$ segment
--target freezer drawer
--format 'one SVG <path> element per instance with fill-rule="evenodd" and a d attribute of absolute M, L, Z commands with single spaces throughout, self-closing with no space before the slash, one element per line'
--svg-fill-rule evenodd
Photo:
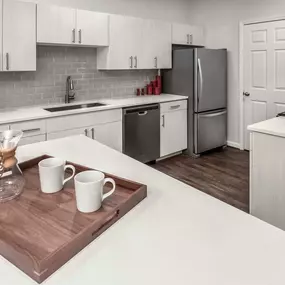
<path fill-rule="evenodd" d="M 226 145 L 227 135 L 227 110 L 220 110 L 213 112 L 208 112 L 194 115 L 194 152 L 197 154 L 222 146 Z"/>

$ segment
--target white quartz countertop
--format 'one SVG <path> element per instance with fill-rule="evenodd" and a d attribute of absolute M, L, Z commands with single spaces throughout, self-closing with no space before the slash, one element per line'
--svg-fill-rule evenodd
<path fill-rule="evenodd" d="M 254 132 L 265 133 L 271 135 L 283 137 L 285 137 L 285 117 L 278 117 L 264 121 L 248 126 L 248 130 Z"/>
<path fill-rule="evenodd" d="M 60 104 L 54 105 L 33 107 L 29 107 L 13 109 L 8 109 L 0 110 L 0 124 L 5 124 L 18 122 L 23 121 L 39 119 L 55 117 L 63 116 L 67 115 L 84 113 L 98 111 L 113 109 L 122 108 L 131 106 L 147 104 L 168 102 L 187 99 L 187 97 L 178 95 L 164 94 L 159 95 L 131 97 L 116 99 L 104 99 L 88 101 L 80 102 L 73 102 L 68 105 L 73 105 L 90 103 L 97 102 L 107 104 L 106 106 L 65 111 L 57 112 L 50 112 L 43 109 L 47 108 L 63 106 L 67 104 Z"/>
<path fill-rule="evenodd" d="M 20 161 L 46 153 L 143 183 L 148 186 L 148 197 L 72 259 L 42 284 L 48 285 L 148 285 L 162 284 L 167 285 L 190 285 L 285 285 L 285 232 L 180 182 L 99 143 L 83 136 L 77 136 L 20 147 L 17 154 Z M 1 285 L 19 284 L 24 285 L 33 285 L 37 283 L 0 256 L 0 281 Z"/>

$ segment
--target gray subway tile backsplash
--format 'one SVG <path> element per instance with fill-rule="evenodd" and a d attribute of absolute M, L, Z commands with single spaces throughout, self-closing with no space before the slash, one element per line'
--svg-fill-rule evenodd
<path fill-rule="evenodd" d="M 135 92 L 136 88 L 143 87 L 146 83 L 147 79 L 152 80 L 157 73 L 155 70 L 137 70 L 115 71 L 97 71 L 96 49 L 92 48 L 37 46 L 37 72 L 0 72 L 0 108 L 6 108 L 60 103 L 64 103 L 64 99 L 66 86 L 66 77 L 71 74 L 74 83 L 76 94 L 76 101 L 89 100 L 107 98 L 116 98 L 126 96 L 135 96 Z"/>

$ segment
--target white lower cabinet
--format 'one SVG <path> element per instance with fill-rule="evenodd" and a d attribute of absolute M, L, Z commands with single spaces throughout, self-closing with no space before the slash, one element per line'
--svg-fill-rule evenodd
<path fill-rule="evenodd" d="M 122 122 L 120 121 L 116 122 L 105 124 L 94 126 L 94 139 L 101 143 L 106 145 L 118 151 L 122 152 Z"/>
<path fill-rule="evenodd" d="M 111 110 L 101 111 L 90 113 L 66 116 L 47 120 L 47 140 L 57 139 L 75 135 L 84 135 L 99 142 L 119 151 L 122 152 L 122 109 L 117 109 L 115 110 Z"/>
<path fill-rule="evenodd" d="M 72 129 L 68 130 L 64 130 L 56 132 L 50 133 L 47 134 L 47 140 L 50 140 L 64 138 L 69 136 L 80 135 L 84 135 L 88 136 L 88 128 L 86 127 L 84 128 Z"/>
<path fill-rule="evenodd" d="M 9 129 L 9 125 L 0 125 L 0 131 L 4 131 Z"/>
<path fill-rule="evenodd" d="M 38 136 L 34 136 L 24 137 L 20 140 L 19 145 L 20 146 L 36 143 L 46 141 L 46 135 L 36 135 Z"/>
<path fill-rule="evenodd" d="M 163 157 L 183 150 L 187 148 L 187 101 L 181 101 L 161 104 L 161 117 L 160 140 L 160 156 Z"/>

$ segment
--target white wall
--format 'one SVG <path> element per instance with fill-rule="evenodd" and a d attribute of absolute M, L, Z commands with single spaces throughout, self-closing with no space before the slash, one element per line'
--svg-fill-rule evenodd
<path fill-rule="evenodd" d="M 259 19 L 263 17 L 280 16 L 285 16 L 285 0 L 191 0 L 190 6 L 191 10 L 191 22 L 194 23 L 204 25 L 206 29 L 206 45 L 210 48 L 227 48 L 229 52 L 228 61 L 229 59 L 228 68 L 229 68 L 228 75 L 228 106 L 229 112 L 228 123 L 228 140 L 234 142 L 239 142 L 239 96 L 238 92 L 239 86 L 239 66 L 239 21 Z"/>
<path fill-rule="evenodd" d="M 171 21 L 175 21 L 189 23 L 189 0 L 23 0 L 28 2 L 45 3 L 49 3 L 64 6 L 97 11 L 116 14 L 120 14 L 134 16 L 144 18 L 157 19 Z"/>

